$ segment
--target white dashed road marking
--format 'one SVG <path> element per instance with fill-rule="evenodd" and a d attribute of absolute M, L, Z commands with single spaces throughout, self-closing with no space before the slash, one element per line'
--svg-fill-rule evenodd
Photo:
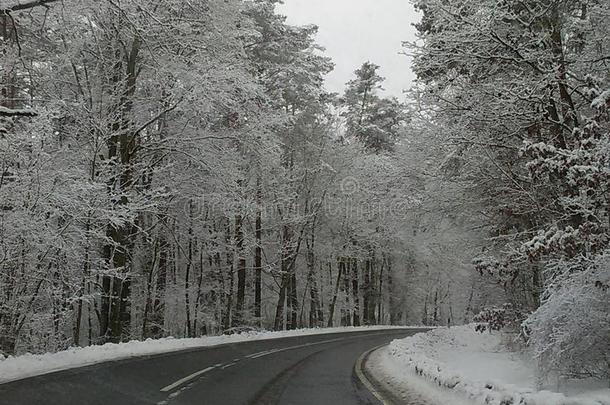
<path fill-rule="evenodd" d="M 196 378 L 216 368 L 215 366 L 212 366 L 194 373 L 183 378 L 165 387 L 160 390 L 162 392 L 168 392 L 186 383 L 187 382 Z"/>
<path fill-rule="evenodd" d="M 344 337 L 309 343 L 277 349 L 272 349 L 260 352 L 250 354 L 245 356 L 245 358 L 255 359 L 272 354 L 290 350 L 330 343 L 362 337 L 363 336 L 351 336 L 349 337 Z M 234 359 L 232 363 L 224 364 L 220 363 L 202 370 L 198 371 L 183 378 L 161 389 L 160 391 L 165 393 L 169 392 L 202 375 L 217 368 L 224 370 L 234 365 L 242 359 Z M 368 334 L 367 337 L 372 336 L 381 335 L 385 333 L 378 333 L 374 334 Z M 179 395 L 179 392 L 174 395 Z"/>

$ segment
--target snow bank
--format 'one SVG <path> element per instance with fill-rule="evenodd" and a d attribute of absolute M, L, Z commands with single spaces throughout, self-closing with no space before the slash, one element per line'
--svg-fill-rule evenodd
<path fill-rule="evenodd" d="M 132 341 L 125 343 L 73 348 L 65 351 L 35 355 L 29 354 L 13 357 L 4 358 L 0 355 L 0 384 L 15 380 L 67 369 L 86 366 L 108 361 L 124 359 L 190 349 L 200 348 L 232 343 L 311 335 L 379 330 L 402 329 L 406 327 L 390 326 L 371 326 L 367 327 L 346 327 L 326 328 L 271 332 L 246 332 L 232 335 L 210 336 L 198 338 L 176 339 L 170 337 L 156 340 L 150 339 L 143 341 Z"/>
<path fill-rule="evenodd" d="M 421 387 L 421 377 L 446 393 L 451 393 L 474 404 L 507 405 L 513 404 L 534 405 L 610 405 L 610 389 L 602 389 L 603 383 L 593 385 L 591 381 L 559 385 L 559 389 L 567 392 L 535 391 L 535 371 L 534 363 L 514 353 L 508 352 L 502 341 L 502 334 L 476 333 L 472 325 L 449 328 L 440 328 L 427 333 L 421 333 L 408 338 L 394 341 L 380 352 L 376 359 L 378 369 L 391 376 L 402 374 L 396 381 L 412 387 L 414 383 Z"/>

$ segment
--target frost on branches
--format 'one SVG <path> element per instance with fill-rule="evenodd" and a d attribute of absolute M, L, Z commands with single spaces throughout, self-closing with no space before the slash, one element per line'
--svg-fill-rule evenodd
<path fill-rule="evenodd" d="M 290 329 L 313 327 L 440 322 L 446 313 L 463 320 L 466 303 L 449 295 L 449 282 L 440 276 L 455 255 L 445 253 L 441 264 L 434 253 L 416 252 L 415 220 L 421 184 L 415 192 L 423 154 L 400 143 L 406 133 L 405 105 L 377 93 L 381 80 L 371 63 L 367 72 L 357 70 L 343 100 L 324 89 L 324 78 L 334 67 L 315 40 L 317 26 L 291 26 L 276 10 L 277 0 L 181 1 L 0 0 L 0 48 L 2 71 L 0 87 L 0 355 L 49 352 L 75 347 L 168 337 L 196 337 L 253 329 Z M 336 106 L 349 110 L 349 117 L 341 117 Z M 428 232 L 443 239 L 442 229 Z M 438 275 L 430 288 L 428 274 Z"/>
<path fill-rule="evenodd" d="M 465 1 L 419 0 L 414 2 L 424 15 L 418 28 L 423 40 L 409 46 L 415 54 L 415 69 L 423 84 L 419 94 L 426 113 L 441 125 L 461 162 L 457 179 L 480 205 L 488 220 L 488 243 L 473 264 L 479 272 L 502 286 L 508 302 L 525 314 L 524 332 L 546 375 L 555 372 L 571 376 L 608 378 L 610 352 L 606 282 L 610 270 L 606 259 L 610 243 L 610 206 L 607 201 L 610 190 L 610 81 L 607 64 L 610 53 L 610 3 L 578 0 L 508 1 Z M 479 315 L 487 324 L 500 325 L 502 311 L 491 310 Z"/>
<path fill-rule="evenodd" d="M 505 329 L 515 329 L 523 318 L 522 314 L 515 310 L 511 304 L 507 303 L 500 307 L 494 307 L 486 308 L 472 318 L 475 323 L 475 329 L 477 332 L 494 331 L 499 331 Z"/>
<path fill-rule="evenodd" d="M 596 378 L 610 380 L 610 252 L 606 252 L 583 260 L 579 263 L 558 261 L 547 267 L 548 286 L 542 306 L 528 318 L 524 325 L 529 345 L 547 373 L 557 373 L 572 378 Z"/>
<path fill-rule="evenodd" d="M 610 185 L 610 132 L 608 122 L 608 92 L 604 91 L 591 102 L 594 115 L 572 131 L 575 141 L 571 149 L 555 149 L 541 145 L 526 145 L 525 152 L 533 157 L 528 166 L 534 178 L 558 176 L 564 180 L 564 188 L 557 207 L 564 213 L 563 225 L 554 225 L 546 231 L 541 231 L 530 241 L 523 245 L 524 250 L 531 258 L 550 257 L 544 273 L 545 289 L 541 306 L 524 323 L 530 345 L 546 373 L 557 372 L 563 375 L 580 378 L 593 377 L 610 380 L 610 295 L 607 287 L 610 276 L 610 266 L 608 245 L 610 232 L 607 197 Z M 594 95 L 599 93 L 594 87 L 588 90 Z"/>

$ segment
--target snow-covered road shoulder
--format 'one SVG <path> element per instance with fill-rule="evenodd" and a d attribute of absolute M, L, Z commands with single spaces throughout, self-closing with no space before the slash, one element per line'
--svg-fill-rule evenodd
<path fill-rule="evenodd" d="M 472 325 L 452 328 L 441 328 L 396 341 L 372 354 L 366 367 L 381 379 L 391 384 L 396 392 L 403 396 L 407 393 L 417 391 L 418 395 L 431 404 L 439 403 L 504 405 L 509 404 L 538 405 L 610 405 L 610 391 L 602 381 L 566 381 L 554 382 L 552 387 L 544 386 L 545 390 L 537 391 L 534 362 L 519 354 L 507 350 L 500 333 L 476 333 Z"/>
<path fill-rule="evenodd" d="M 88 366 L 108 361 L 113 361 L 185 350 L 258 340 L 265 340 L 292 337 L 336 333 L 342 333 L 398 329 L 409 329 L 401 326 L 371 326 L 367 327 L 346 327 L 307 329 L 272 332 L 247 332 L 238 334 L 185 339 L 165 338 L 156 340 L 150 339 L 143 341 L 132 341 L 125 343 L 115 344 L 109 343 L 104 345 L 74 348 L 56 353 L 36 354 L 27 354 L 19 356 L 3 358 L 0 354 L 0 384 L 38 375 L 75 368 Z M 411 329 L 420 329 L 418 326 Z"/>

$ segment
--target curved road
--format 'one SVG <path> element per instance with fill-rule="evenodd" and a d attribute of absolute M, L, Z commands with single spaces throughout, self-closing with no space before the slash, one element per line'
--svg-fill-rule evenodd
<path fill-rule="evenodd" d="M 361 354 L 374 347 L 422 331 L 395 329 L 328 334 L 246 342 L 103 363 L 93 366 L 49 374 L 0 385 L 0 405 L 66 405 L 70 404 L 89 405 L 138 405 L 142 404 L 181 405 L 285 404 L 298 405 L 319 405 L 380 404 L 354 376 L 354 364 Z"/>

